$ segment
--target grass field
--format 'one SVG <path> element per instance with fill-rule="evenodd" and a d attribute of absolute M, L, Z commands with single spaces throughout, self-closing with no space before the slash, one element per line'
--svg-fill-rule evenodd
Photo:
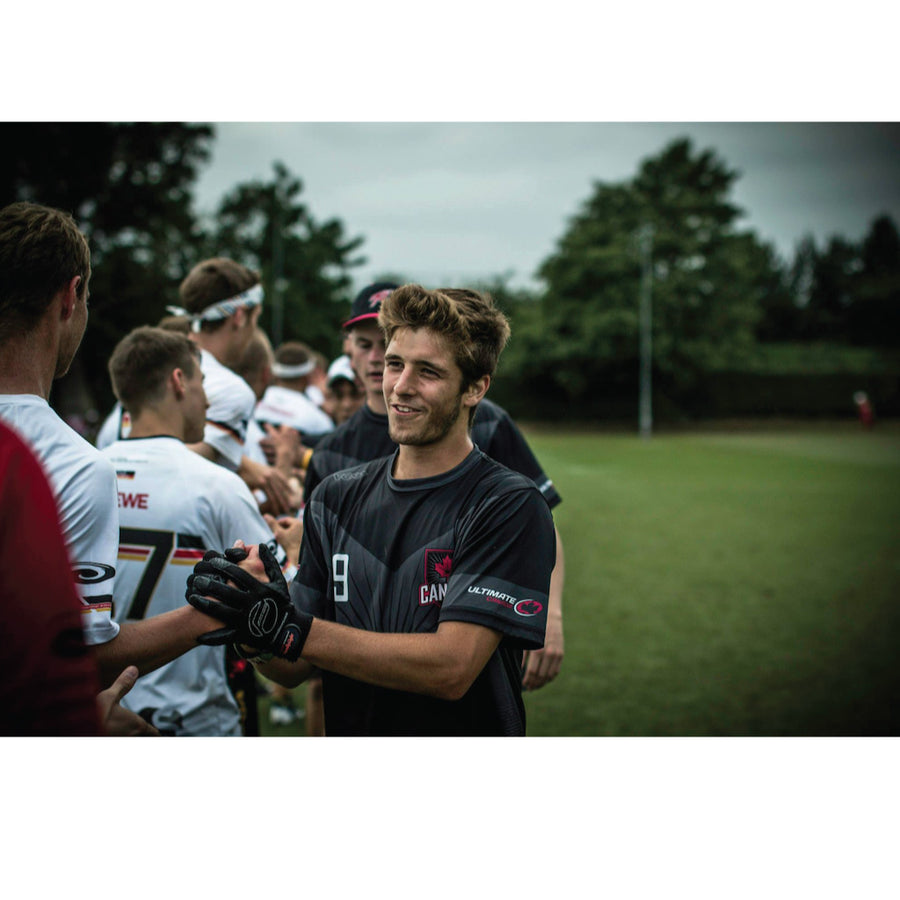
<path fill-rule="evenodd" d="M 558 680 L 526 697 L 530 736 L 713 736 L 900 735 L 900 429 L 883 425 L 868 434 L 850 423 L 659 434 L 651 438 L 584 431 L 525 429 L 535 451 L 564 498 L 555 515 L 566 549 L 565 629 L 567 654 Z M 300 734 L 303 728 L 271 729 L 262 710 L 264 734 Z"/>

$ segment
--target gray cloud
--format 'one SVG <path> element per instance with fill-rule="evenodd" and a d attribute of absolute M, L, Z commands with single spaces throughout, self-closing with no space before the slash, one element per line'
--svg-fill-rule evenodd
<path fill-rule="evenodd" d="M 388 269 L 431 283 L 468 280 L 512 271 L 514 284 L 529 284 L 539 263 L 549 254 L 596 181 L 617 181 L 633 176 L 642 159 L 660 152 L 671 139 L 689 136 L 697 148 L 712 149 L 739 174 L 732 197 L 746 214 L 739 224 L 753 229 L 788 257 L 799 238 L 811 232 L 820 243 L 836 233 L 858 241 L 874 217 L 884 211 L 900 222 L 900 128 L 896 124 L 818 123 L 545 123 L 345 123 L 229 123 L 218 125 L 212 162 L 200 175 L 197 197 L 201 211 L 209 212 L 224 193 L 238 181 L 270 177 L 274 160 L 283 161 L 304 183 L 303 198 L 317 219 L 340 217 L 350 235 L 362 235 L 368 263 L 353 273 L 357 286 Z"/>

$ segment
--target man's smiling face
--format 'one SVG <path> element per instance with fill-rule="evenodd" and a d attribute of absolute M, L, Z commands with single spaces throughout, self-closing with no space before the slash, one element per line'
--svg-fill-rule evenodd
<path fill-rule="evenodd" d="M 390 438 L 397 443 L 416 446 L 438 443 L 456 429 L 468 430 L 468 412 L 463 417 L 465 393 L 462 389 L 462 373 L 451 352 L 445 337 L 427 328 L 401 328 L 396 331 L 386 351 L 383 388 L 388 411 Z"/>

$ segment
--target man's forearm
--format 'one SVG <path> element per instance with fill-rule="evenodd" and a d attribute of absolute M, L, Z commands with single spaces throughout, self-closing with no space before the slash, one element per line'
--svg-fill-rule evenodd
<path fill-rule="evenodd" d="M 565 577 L 565 567 L 564 550 L 558 529 L 555 533 L 556 547 L 556 558 L 554 567 L 551 573 L 548 597 L 548 617 L 552 616 L 559 620 L 561 628 L 562 612 L 562 599 Z"/>
<path fill-rule="evenodd" d="M 260 673 L 282 685 L 293 687 L 308 677 L 313 666 L 381 687 L 418 693 L 455 701 L 464 695 L 499 644 L 501 634 L 482 626 L 460 622 L 442 623 L 435 633 L 392 634 L 367 631 L 316 618 L 312 624 L 302 651 L 302 659 L 295 664 L 276 659 L 258 666 Z"/>
<path fill-rule="evenodd" d="M 200 635 L 222 627 L 218 621 L 201 613 L 189 605 L 145 620 L 123 623 L 117 636 L 109 642 L 94 646 L 93 650 L 98 663 L 102 687 L 109 687 L 127 665 L 136 665 L 141 675 L 147 674 L 197 646 L 196 638 Z"/>
<path fill-rule="evenodd" d="M 463 696 L 482 669 L 499 643 L 500 635 L 489 628 L 462 622 L 443 622 L 435 633 L 391 634 L 366 631 L 318 619 L 313 622 L 303 650 L 303 657 L 310 663 L 352 678 L 382 687 L 415 692 L 452 700 Z"/>

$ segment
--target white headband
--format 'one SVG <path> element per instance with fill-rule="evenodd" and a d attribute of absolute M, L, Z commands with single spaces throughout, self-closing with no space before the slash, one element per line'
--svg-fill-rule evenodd
<path fill-rule="evenodd" d="M 208 307 L 199 314 L 193 314 L 181 307 L 167 305 L 166 310 L 174 315 L 190 317 L 192 321 L 192 329 L 195 333 L 200 331 L 202 322 L 220 321 L 228 318 L 240 307 L 254 307 L 262 305 L 264 295 L 262 285 L 258 284 L 237 295 L 218 302 Z"/>
<path fill-rule="evenodd" d="M 308 360 L 305 364 L 291 366 L 281 364 L 277 362 L 273 363 L 271 369 L 273 375 L 278 378 L 289 379 L 302 377 L 311 373 L 316 368 L 316 364 L 314 360 Z"/>

